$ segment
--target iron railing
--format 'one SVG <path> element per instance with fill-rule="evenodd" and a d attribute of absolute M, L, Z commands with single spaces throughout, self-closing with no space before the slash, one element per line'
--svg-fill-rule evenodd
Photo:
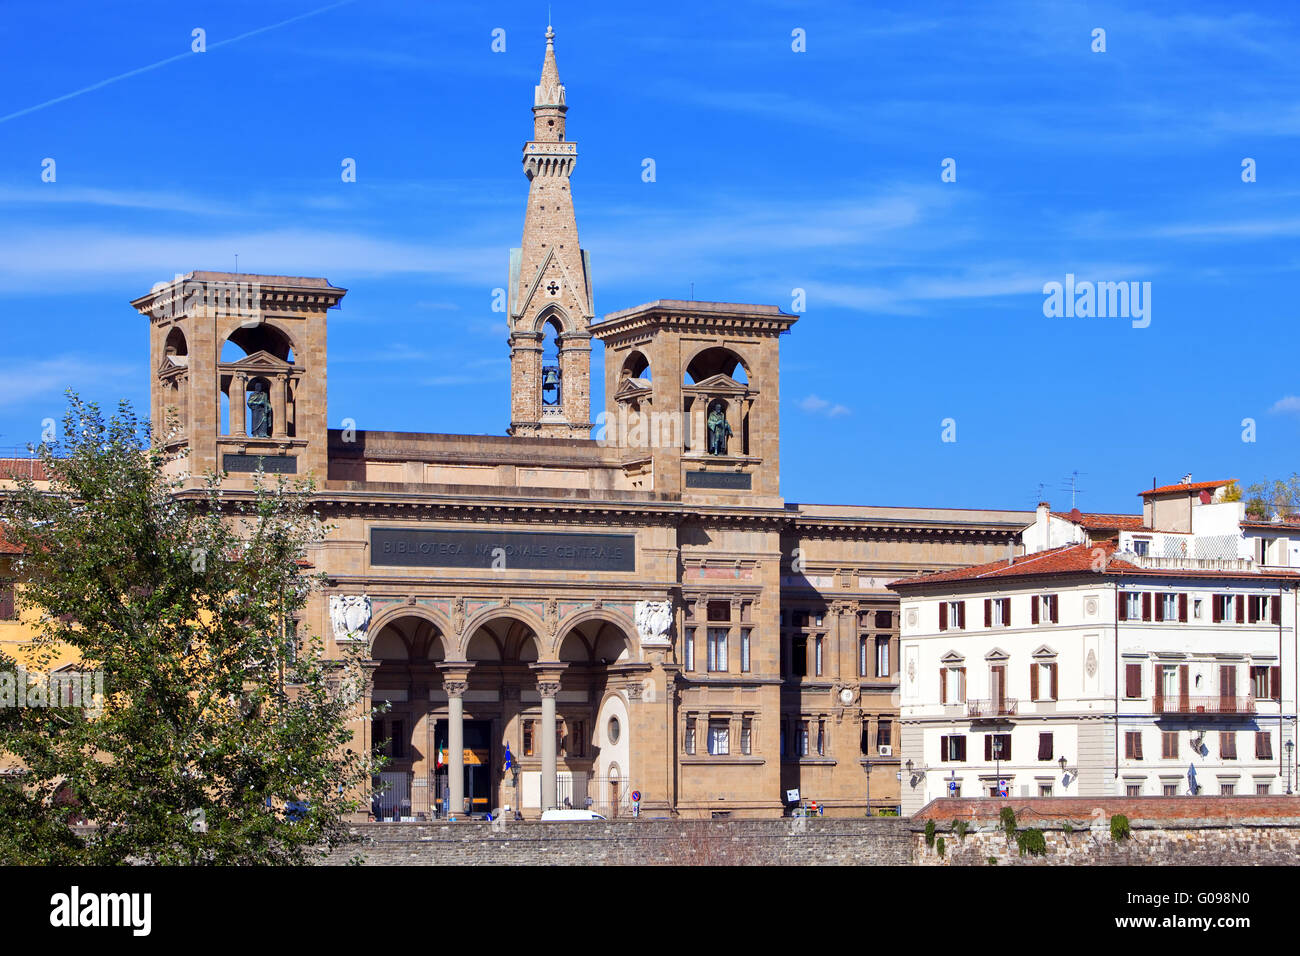
<path fill-rule="evenodd" d="M 1156 697 L 1153 702 L 1154 714 L 1161 715 L 1194 716 L 1201 715 L 1223 716 L 1242 715 L 1248 716 L 1256 714 L 1256 699 L 1252 696 L 1241 697 L 1233 696 L 1180 696 Z"/>
<path fill-rule="evenodd" d="M 987 718 L 1017 716 L 1018 700 L 1009 698 L 998 698 L 996 699 L 968 699 L 966 703 L 966 713 L 969 718 Z"/>

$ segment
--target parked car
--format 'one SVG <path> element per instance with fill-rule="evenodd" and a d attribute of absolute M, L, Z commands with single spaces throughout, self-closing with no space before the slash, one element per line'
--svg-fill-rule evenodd
<path fill-rule="evenodd" d="M 550 809 L 542 812 L 541 821 L 547 822 L 606 821 L 606 817 L 590 810 L 582 809 Z"/>

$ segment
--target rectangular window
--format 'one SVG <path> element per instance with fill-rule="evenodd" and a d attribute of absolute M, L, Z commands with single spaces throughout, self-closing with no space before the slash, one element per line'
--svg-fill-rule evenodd
<path fill-rule="evenodd" d="M 1271 793 L 1271 784 L 1266 782 L 1258 782 L 1255 786 L 1255 793 L 1258 795 L 1267 795 Z"/>
<path fill-rule="evenodd" d="M 1271 733 L 1267 731 L 1258 731 L 1255 735 L 1255 753 L 1256 759 L 1263 760 L 1269 760 L 1273 759 L 1273 754 L 1271 742 Z"/>
<path fill-rule="evenodd" d="M 684 747 L 686 755 L 694 755 L 696 752 L 696 722 L 694 718 L 688 717 L 686 721 L 684 737 Z"/>
<path fill-rule="evenodd" d="M 535 723 L 532 719 L 523 721 L 523 730 L 522 751 L 524 756 L 534 756 L 534 745 Z"/>
<path fill-rule="evenodd" d="M 1125 592 L 1122 597 L 1121 610 L 1121 620 L 1137 620 L 1141 619 L 1142 602 L 1142 596 L 1140 592 Z"/>
<path fill-rule="evenodd" d="M 1147 556 L 1149 553 L 1150 543 L 1150 539 L 1146 538 L 1132 538 L 1132 544 L 1134 553 L 1139 556 Z"/>
<path fill-rule="evenodd" d="M 1127 663 L 1125 667 L 1125 697 L 1130 698 L 1142 698 L 1142 665 L 1138 663 Z"/>
<path fill-rule="evenodd" d="M 1142 735 L 1140 731 L 1129 731 L 1125 733 L 1125 755 L 1126 759 L 1139 760 L 1143 759 L 1142 746 Z"/>
<path fill-rule="evenodd" d="M 1255 665 L 1250 667 L 1251 689 L 1252 695 L 1258 700 L 1280 700 L 1280 666 Z"/>
<path fill-rule="evenodd" d="M 751 643 L 751 628 L 743 628 L 741 631 L 741 672 L 748 673 L 751 669 L 751 659 L 750 655 Z"/>
<path fill-rule="evenodd" d="M 940 603 L 940 630 L 955 629 L 963 629 L 965 625 L 965 601 L 949 601 Z"/>
<path fill-rule="evenodd" d="M 684 628 L 684 670 L 692 673 L 695 669 L 695 628 Z"/>
<path fill-rule="evenodd" d="M 1269 621 L 1269 597 L 1265 595 L 1250 595 L 1247 599 L 1247 619 L 1249 623 L 1255 623 Z"/>
<path fill-rule="evenodd" d="M 1057 662 L 1038 661 L 1031 664 L 1031 698 L 1036 701 L 1055 701 L 1057 697 Z"/>
<path fill-rule="evenodd" d="M 1166 621 L 1179 621 L 1178 604 L 1179 595 L 1172 593 L 1159 594 L 1159 613 L 1158 620 Z"/>
<path fill-rule="evenodd" d="M 1220 789 L 1221 795 L 1235 795 L 1235 783 L 1223 782 L 1220 785 Z"/>
<path fill-rule="evenodd" d="M 823 652 L 824 640 L 823 636 L 819 635 L 814 638 L 815 658 L 815 675 L 820 677 L 823 673 Z"/>
<path fill-rule="evenodd" d="M 707 605 L 707 621 L 711 623 L 718 622 L 729 622 L 731 619 L 731 606 L 729 601 L 709 601 Z"/>
<path fill-rule="evenodd" d="M 707 745 L 709 755 L 729 755 L 729 721 L 725 719 L 709 719 Z"/>
<path fill-rule="evenodd" d="M 741 738 L 740 742 L 742 755 L 750 755 L 752 752 L 752 720 L 748 718 L 742 719 L 741 730 Z"/>
<path fill-rule="evenodd" d="M 797 749 L 798 756 L 803 757 L 808 756 L 809 750 L 809 724 L 807 720 L 799 722 Z"/>
<path fill-rule="evenodd" d="M 966 700 L 966 673 L 964 667 L 950 666 L 942 669 L 941 698 L 941 704 L 964 704 Z"/>
<path fill-rule="evenodd" d="M 1162 758 L 1167 759 L 1177 759 L 1179 756 L 1179 735 L 1177 731 L 1165 731 L 1161 733 L 1162 741 Z"/>
<path fill-rule="evenodd" d="M 892 726 L 890 721 L 882 719 L 878 722 L 877 731 L 877 752 L 881 747 L 892 747 Z"/>
<path fill-rule="evenodd" d="M 15 595 L 14 586 L 12 584 L 0 586 L 0 620 L 16 620 Z"/>
<path fill-rule="evenodd" d="M 1178 785 L 1175 783 L 1162 783 L 1162 795 L 1168 797 L 1174 797 L 1178 795 Z"/>
<path fill-rule="evenodd" d="M 1219 735 L 1220 749 L 1220 755 L 1222 760 L 1237 760 L 1236 736 L 1236 732 L 1226 731 L 1221 731 Z"/>
<path fill-rule="evenodd" d="M 962 735 L 945 735 L 940 737 L 941 749 L 940 759 L 944 762 L 964 762 L 966 758 L 966 737 Z"/>
<path fill-rule="evenodd" d="M 807 645 L 808 639 L 806 635 L 796 634 L 792 636 L 792 675 L 800 677 L 807 675 Z"/>
<path fill-rule="evenodd" d="M 1041 797 L 1051 797 L 1053 794 L 1053 786 L 1049 783 L 1040 783 L 1038 786 L 1038 795 Z"/>
<path fill-rule="evenodd" d="M 1041 595 L 1042 607 L 1042 614 L 1045 622 L 1054 624 L 1059 623 L 1059 615 L 1058 596 L 1054 594 Z"/>
<path fill-rule="evenodd" d="M 825 722 L 819 719 L 817 734 L 817 754 L 824 757 L 826 753 L 826 743 Z"/>
<path fill-rule="evenodd" d="M 1049 761 L 1054 758 L 1053 743 L 1053 734 L 1050 732 L 1039 732 L 1038 760 L 1043 761 Z"/>
<path fill-rule="evenodd" d="M 729 632 L 727 628 L 712 628 L 707 629 L 707 667 L 710 672 L 724 672 L 728 670 L 727 649 Z"/>
<path fill-rule="evenodd" d="M 860 677 L 865 677 L 869 676 L 868 667 L 868 649 L 869 637 L 863 634 L 859 639 L 858 672 Z"/>
<path fill-rule="evenodd" d="M 1001 627 L 1010 626 L 1009 599 L 985 599 L 986 627 Z"/>
<path fill-rule="evenodd" d="M 1011 736 L 1008 732 L 1004 734 L 985 734 L 984 759 L 988 761 L 1009 761 L 1011 757 Z"/>
<path fill-rule="evenodd" d="M 1142 788 L 1141 784 L 1135 783 L 1126 784 L 1126 795 L 1129 797 L 1140 797 Z"/>
<path fill-rule="evenodd" d="M 876 636 L 876 678 L 887 678 L 891 677 L 890 661 L 889 636 Z"/>

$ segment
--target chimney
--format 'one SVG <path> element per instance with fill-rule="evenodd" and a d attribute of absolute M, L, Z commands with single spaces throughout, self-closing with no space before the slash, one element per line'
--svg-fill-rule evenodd
<path fill-rule="evenodd" d="M 1014 564 L 1015 550 L 1015 544 L 1014 539 L 1009 538 L 1007 544 L 1007 565 L 1010 566 Z"/>

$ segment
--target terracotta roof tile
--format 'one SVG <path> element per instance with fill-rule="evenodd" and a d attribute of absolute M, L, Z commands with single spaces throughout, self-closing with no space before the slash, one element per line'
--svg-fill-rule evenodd
<path fill-rule="evenodd" d="M 0 480 L 11 479 L 19 477 L 28 477 L 38 481 L 47 479 L 46 469 L 42 460 L 38 458 L 0 458 Z"/>
<path fill-rule="evenodd" d="M 1298 578 L 1300 572 L 1271 569 L 1265 572 L 1185 569 L 1145 568 L 1115 556 L 1114 544 L 1102 543 L 1070 545 L 1037 553 L 1016 556 L 1010 564 L 1004 559 L 979 565 L 899 579 L 889 584 L 890 588 L 907 587 L 940 583 L 1022 578 L 1049 575 L 1074 575 L 1088 573 L 1111 576 L 1124 575 L 1138 575 L 1152 577 L 1216 578 Z M 1106 558 L 1104 570 L 1097 566 L 1098 550 L 1104 553 Z"/>
<path fill-rule="evenodd" d="M 1236 479 L 1225 479 L 1225 480 L 1169 485 L 1151 489 L 1140 492 L 1139 496 L 1145 497 L 1153 495 L 1178 492 L 1190 492 L 1204 490 L 1210 490 L 1227 485 Z"/>
<path fill-rule="evenodd" d="M 1076 510 L 1068 513 L 1052 512 L 1052 516 L 1075 523 L 1088 530 L 1106 530 L 1110 529 L 1141 530 L 1143 519 L 1141 515 L 1102 513 L 1083 513 Z"/>

